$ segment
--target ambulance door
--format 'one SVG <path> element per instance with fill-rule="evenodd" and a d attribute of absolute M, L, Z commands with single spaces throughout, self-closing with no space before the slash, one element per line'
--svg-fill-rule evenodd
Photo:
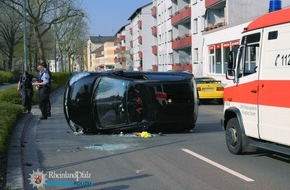
<path fill-rule="evenodd" d="M 245 36 L 242 39 L 237 59 L 236 82 L 235 98 L 238 103 L 237 107 L 238 107 L 241 113 L 245 131 L 246 135 L 256 138 L 259 138 L 258 123 L 258 92 L 259 94 L 258 87 L 258 69 L 259 69 L 258 65 L 260 58 L 260 48 L 261 32 L 256 32 Z"/>
<path fill-rule="evenodd" d="M 265 140 L 281 144 L 290 146 L 290 93 L 289 89 L 290 83 L 290 23 L 281 25 L 270 27 L 264 29 L 263 48 L 263 53 L 261 62 L 260 79 L 260 83 L 259 87 L 260 91 L 259 98 L 259 121 L 260 135 L 263 140 Z"/>

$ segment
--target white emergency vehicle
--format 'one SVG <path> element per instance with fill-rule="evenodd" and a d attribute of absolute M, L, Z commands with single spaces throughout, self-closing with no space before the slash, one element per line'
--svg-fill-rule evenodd
<path fill-rule="evenodd" d="M 244 30 L 239 49 L 237 53 L 230 52 L 229 61 L 229 67 L 225 77 L 230 80 L 224 90 L 224 111 L 223 126 L 226 131 L 226 143 L 230 152 L 234 154 L 239 154 L 245 151 L 247 147 L 258 147 L 290 155 L 290 8 L 284 9 L 268 13 L 258 18 L 249 24 Z"/>

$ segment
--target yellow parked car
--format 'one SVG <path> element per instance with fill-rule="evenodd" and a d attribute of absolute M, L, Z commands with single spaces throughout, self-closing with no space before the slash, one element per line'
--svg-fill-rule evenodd
<path fill-rule="evenodd" d="M 217 100 L 219 104 L 223 104 L 223 98 L 224 88 L 221 83 L 221 81 L 219 81 L 212 77 L 199 76 L 195 77 L 195 78 L 197 86 L 199 98 L 201 101 L 204 100 Z"/>

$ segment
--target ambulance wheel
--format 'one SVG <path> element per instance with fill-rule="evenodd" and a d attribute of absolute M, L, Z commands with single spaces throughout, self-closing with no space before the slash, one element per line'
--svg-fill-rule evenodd
<path fill-rule="evenodd" d="M 243 150 L 243 136 L 240 125 L 237 118 L 234 117 L 229 120 L 226 126 L 226 141 L 227 147 L 230 152 L 234 154 L 241 154 Z"/>

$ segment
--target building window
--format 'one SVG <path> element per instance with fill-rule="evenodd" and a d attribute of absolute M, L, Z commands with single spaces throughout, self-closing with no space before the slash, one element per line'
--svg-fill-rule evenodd
<path fill-rule="evenodd" d="M 215 73 L 222 73 L 222 53 L 221 44 L 217 44 L 216 47 L 216 53 L 215 51 L 216 57 L 215 55 L 216 59 L 215 61 L 216 63 L 215 67 L 216 65 Z"/>
<path fill-rule="evenodd" d="M 221 74 L 225 74 L 227 70 L 228 66 L 228 55 L 230 50 L 237 52 L 237 50 L 239 46 L 239 42 L 240 41 L 236 40 L 231 42 L 226 42 L 209 46 L 209 72 L 212 73 Z"/>
<path fill-rule="evenodd" d="M 194 48 L 193 53 L 193 62 L 194 64 L 198 64 L 198 59 L 199 61 L 198 54 L 198 48 Z"/>
<path fill-rule="evenodd" d="M 211 73 L 215 73 L 215 53 L 214 46 L 210 46 L 209 49 L 209 72 Z"/>
<path fill-rule="evenodd" d="M 193 21 L 193 34 L 197 34 L 198 32 L 198 20 L 196 17 Z"/>

